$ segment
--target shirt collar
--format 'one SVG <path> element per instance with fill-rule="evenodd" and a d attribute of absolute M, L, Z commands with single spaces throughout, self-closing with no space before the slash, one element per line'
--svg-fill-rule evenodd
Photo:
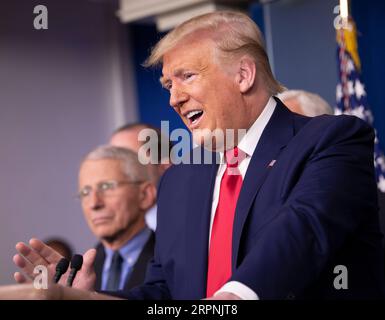
<path fill-rule="evenodd" d="M 150 237 L 151 231 L 148 227 L 146 227 L 131 239 L 123 246 L 119 250 L 120 255 L 122 256 L 123 260 L 129 263 L 134 260 L 136 260 L 135 256 L 137 256 L 137 252 L 142 250 L 143 247 Z M 106 263 L 107 263 L 106 267 L 109 268 L 114 252 L 112 249 L 105 247 L 106 258 L 107 256 Z"/>

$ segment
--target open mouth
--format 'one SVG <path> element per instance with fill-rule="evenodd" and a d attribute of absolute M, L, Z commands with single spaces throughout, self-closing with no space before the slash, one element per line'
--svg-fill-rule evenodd
<path fill-rule="evenodd" d="M 201 110 L 191 110 L 193 111 L 189 111 L 186 115 L 187 120 L 188 118 L 189 124 L 190 125 L 194 125 L 198 123 L 201 118 L 203 114 L 203 111 Z"/>

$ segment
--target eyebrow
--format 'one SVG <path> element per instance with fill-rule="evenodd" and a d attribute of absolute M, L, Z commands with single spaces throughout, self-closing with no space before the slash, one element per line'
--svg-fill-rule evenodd
<path fill-rule="evenodd" d="M 185 68 L 179 68 L 181 69 L 177 69 L 173 72 L 173 76 L 178 77 L 182 74 L 188 69 Z M 160 82 L 163 87 L 165 87 L 167 83 L 168 82 L 172 80 L 168 79 L 163 76 L 162 75 L 159 79 Z"/>

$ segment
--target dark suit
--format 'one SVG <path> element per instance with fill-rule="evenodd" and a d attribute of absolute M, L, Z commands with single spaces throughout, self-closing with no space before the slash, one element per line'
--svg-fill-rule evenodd
<path fill-rule="evenodd" d="M 380 227 L 382 232 L 385 233 L 385 193 L 380 191 L 378 191 L 378 195 L 379 211 L 379 215 Z M 383 240 L 383 243 L 385 243 L 385 237 Z"/>
<path fill-rule="evenodd" d="M 351 298 L 364 298 L 383 297 L 385 290 L 381 241 L 382 235 L 379 230 L 377 206 L 377 195 L 373 165 L 373 129 L 356 117 L 346 116 L 324 116 L 309 118 L 292 113 L 277 99 L 277 106 L 263 133 L 251 159 L 238 200 L 233 230 L 232 271 L 232 280 L 241 282 L 256 292 L 260 299 Z M 186 164 L 171 167 L 162 178 L 158 193 L 158 220 L 155 256 L 149 267 L 145 284 L 132 290 L 126 298 L 135 299 L 200 299 L 205 298 L 210 217 L 213 191 L 218 165 L 212 164 L 192 165 Z M 345 265 L 348 270 L 348 289 L 335 290 L 333 283 L 336 276 L 333 272 L 336 265 Z M 272 168 L 268 166 L 274 158 L 276 162 Z"/>
<path fill-rule="evenodd" d="M 155 242 L 155 236 L 152 231 L 150 236 L 138 258 L 133 268 L 132 272 L 127 278 L 124 286 L 123 291 L 127 291 L 134 287 L 139 285 L 143 283 L 145 277 L 146 269 L 148 262 L 153 258 Z M 96 277 L 95 290 L 100 291 L 101 289 L 101 285 L 103 268 L 105 257 L 105 250 L 102 244 L 100 242 L 96 247 L 96 252 L 97 250 L 94 266 Z"/>

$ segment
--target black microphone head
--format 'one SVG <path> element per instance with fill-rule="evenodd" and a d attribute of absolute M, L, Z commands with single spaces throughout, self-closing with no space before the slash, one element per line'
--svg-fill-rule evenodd
<path fill-rule="evenodd" d="M 64 274 L 67 270 L 69 266 L 69 260 L 65 258 L 62 258 L 58 263 L 56 266 L 56 272 L 61 273 L 59 274 Z"/>
<path fill-rule="evenodd" d="M 82 255 L 76 254 L 72 256 L 71 263 L 71 269 L 80 270 L 82 266 L 83 262 L 83 258 Z"/>

